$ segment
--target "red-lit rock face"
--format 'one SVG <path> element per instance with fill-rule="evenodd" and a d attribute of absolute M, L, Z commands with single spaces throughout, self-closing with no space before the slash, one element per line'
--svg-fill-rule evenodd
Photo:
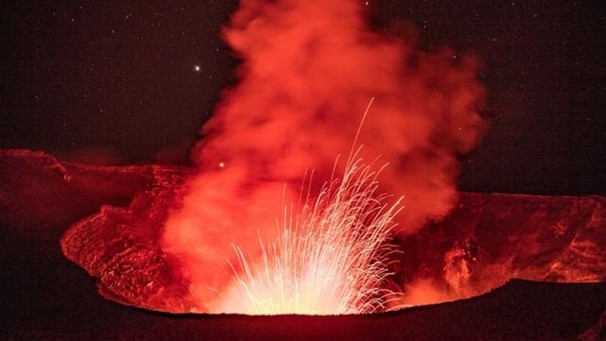
<path fill-rule="evenodd" d="M 266 317 L 217 316 L 172 318 L 110 303 L 98 297 L 86 276 L 61 255 L 58 243 L 69 222 L 76 222 L 63 241 L 71 240 L 67 253 L 98 278 L 98 287 L 104 296 L 118 302 L 150 309 L 178 312 L 187 310 L 187 283 L 183 283 L 181 269 L 160 254 L 153 241 L 164 212 L 154 217 L 145 214 L 174 194 L 168 188 L 185 173 L 183 169 L 157 166 L 93 167 L 58 162 L 48 154 L 25 151 L 0 151 L 1 198 L 0 215 L 3 275 L 2 288 L 5 316 L 0 334 L 3 339 L 157 339 L 190 340 L 193 334 L 220 340 L 238 338 L 256 340 L 271 339 L 279 335 L 295 340 L 333 340 L 345 337 L 350 340 L 387 339 L 408 335 L 410 339 L 447 339 L 484 340 L 498 338 L 504 340 L 528 340 L 565 339 L 602 340 L 604 331 L 605 284 L 557 284 L 516 281 L 489 294 L 447 304 L 434 305 L 374 316 L 338 316 L 324 317 L 288 316 Z M 459 280 L 459 290 L 469 283 L 472 292 L 487 287 L 478 280 L 499 279 L 520 274 L 540 279 L 559 280 L 550 264 L 566 264 L 567 273 L 604 280 L 603 215 L 604 197 L 552 197 L 463 193 L 458 209 L 442 223 L 427 227 L 425 235 L 410 236 L 398 242 L 404 250 L 397 283 L 429 282 L 428 286 L 404 286 L 407 296 L 413 296 L 423 303 L 455 298 L 444 294 L 453 291 L 444 270 L 445 259 L 453 260 L 452 264 L 467 264 L 470 281 Z M 550 226 L 562 226 L 572 232 L 564 238 L 551 238 Z M 150 228 L 139 229 L 137 223 L 140 213 Z M 511 257 L 502 271 L 493 271 Z M 128 203 L 135 193 L 139 193 L 129 208 Z M 102 202 L 109 205 L 99 211 Z M 69 235 L 77 230 L 83 235 Z"/>
<path fill-rule="evenodd" d="M 90 275 L 99 278 L 99 292 L 105 297 L 123 304 L 132 305 L 148 309 L 172 312 L 189 312 L 193 306 L 188 295 L 188 284 L 180 271 L 179 264 L 166 255 L 160 247 L 160 240 L 163 224 L 175 200 L 175 185 L 182 182 L 183 173 L 176 169 L 156 167 L 152 173 L 153 179 L 137 194 L 129 207 L 102 206 L 100 212 L 73 225 L 64 235 L 61 242 L 62 250 L 66 257 L 83 267 Z"/>
<path fill-rule="evenodd" d="M 606 198 L 602 196 L 542 196 L 507 194 L 462 193 L 458 204 L 453 212 L 442 221 L 427 228 L 416 235 L 403 239 L 400 244 L 407 256 L 402 258 L 400 275 L 408 283 L 405 287 L 411 292 L 410 303 L 425 303 L 443 299 L 465 297 L 488 291 L 513 277 L 543 281 L 566 282 L 594 282 L 606 280 Z M 410 282 L 404 278 L 411 275 L 416 279 Z"/>
<path fill-rule="evenodd" d="M 394 266 L 393 282 L 404 294 L 404 299 L 393 306 L 432 303 L 476 295 L 489 290 L 515 277 L 542 281 L 591 282 L 606 280 L 606 229 L 605 216 L 606 198 L 599 196 L 573 197 L 558 197 L 500 194 L 461 193 L 459 205 L 445 220 L 424 229 L 420 233 L 399 238 L 396 242 L 402 251 Z M 163 221 L 176 196 L 175 185 L 181 183 L 183 173 L 169 167 L 156 166 L 151 181 L 143 186 L 128 208 L 103 207 L 100 212 L 81 221 L 71 227 L 62 239 L 62 248 L 66 256 L 99 279 L 99 291 L 103 296 L 121 303 L 156 310 L 178 313 L 197 310 L 188 289 L 189 285 L 177 261 L 167 256 L 158 245 Z M 114 168 L 123 175 L 129 172 L 129 168 Z"/>

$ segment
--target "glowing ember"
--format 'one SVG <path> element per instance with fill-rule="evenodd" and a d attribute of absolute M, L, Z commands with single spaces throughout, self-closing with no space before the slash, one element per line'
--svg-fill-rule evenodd
<path fill-rule="evenodd" d="M 257 314 L 282 314 L 287 313 L 310 314 L 337 314 L 366 313 L 384 310 L 384 303 L 394 295 L 381 287 L 388 273 L 385 262 L 390 250 L 386 243 L 394 226 L 393 219 L 400 209 L 400 199 L 390 206 L 384 201 L 386 194 L 377 194 L 378 185 L 377 172 L 372 171 L 370 167 L 359 160 L 348 164 L 343 179 L 334 179 L 324 186 L 319 196 L 314 201 L 308 198 L 300 213 L 293 213 L 292 208 L 286 209 L 280 227 L 284 231 L 279 239 L 267 247 L 263 247 L 263 253 L 258 261 L 251 263 L 237 246 L 238 259 L 243 270 L 241 274 L 236 274 L 236 282 L 212 310 L 219 312 Z"/>

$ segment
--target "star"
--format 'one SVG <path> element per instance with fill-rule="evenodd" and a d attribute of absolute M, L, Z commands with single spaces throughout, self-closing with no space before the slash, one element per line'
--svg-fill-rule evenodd
<path fill-rule="evenodd" d="M 201 69 L 200 65 L 194 65 L 193 69 L 195 73 L 196 72 L 200 72 L 201 70 Z"/>

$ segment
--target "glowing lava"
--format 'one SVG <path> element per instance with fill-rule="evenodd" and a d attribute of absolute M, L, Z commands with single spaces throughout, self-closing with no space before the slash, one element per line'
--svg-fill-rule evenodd
<path fill-rule="evenodd" d="M 343 179 L 334 179 L 325 185 L 315 200 L 308 198 L 300 213 L 293 213 L 293 208 L 285 209 L 283 219 L 279 227 L 283 232 L 277 241 L 263 248 L 262 256 L 257 260 L 250 261 L 240 249 L 236 247 L 242 272 L 236 274 L 236 281 L 212 310 L 218 312 L 254 314 L 350 314 L 383 311 L 385 304 L 394 294 L 382 288 L 388 274 L 386 263 L 390 249 L 387 244 L 394 225 L 393 219 L 400 209 L 400 199 L 393 204 L 385 203 L 386 194 L 377 194 L 378 186 L 377 173 L 360 160 L 353 162 L 349 160 Z"/>

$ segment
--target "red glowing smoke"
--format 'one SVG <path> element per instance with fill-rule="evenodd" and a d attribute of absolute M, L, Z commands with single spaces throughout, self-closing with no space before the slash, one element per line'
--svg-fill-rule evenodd
<path fill-rule="evenodd" d="M 163 247 L 166 252 L 177 255 L 191 284 L 191 293 L 201 302 L 211 302 L 232 277 L 225 265 L 227 260 L 236 260 L 233 243 L 252 256 L 259 253 L 259 239 L 270 241 L 280 235 L 275 223 L 283 204 L 297 198 L 301 179 L 307 170 L 314 169 L 316 179 L 323 181 L 330 175 L 335 158 L 349 153 L 364 109 L 372 97 L 376 98 L 357 142 L 364 146 L 366 160 L 379 156 L 391 165 L 380 175 L 381 191 L 404 196 L 405 211 L 398 217 L 400 233 L 412 233 L 429 220 L 444 216 L 456 201 L 457 156 L 474 148 L 482 129 L 482 120 L 478 112 L 484 90 L 476 78 L 478 63 L 474 58 L 455 56 L 448 50 L 433 52 L 422 51 L 411 41 L 369 30 L 365 6 L 355 0 L 319 1 L 270 1 L 244 0 L 224 32 L 225 39 L 242 60 L 238 72 L 239 84 L 226 92 L 214 115 L 202 128 L 203 138 L 192 155 L 199 166 L 197 176 L 190 181 L 181 207 L 170 216 L 164 232 Z"/>

